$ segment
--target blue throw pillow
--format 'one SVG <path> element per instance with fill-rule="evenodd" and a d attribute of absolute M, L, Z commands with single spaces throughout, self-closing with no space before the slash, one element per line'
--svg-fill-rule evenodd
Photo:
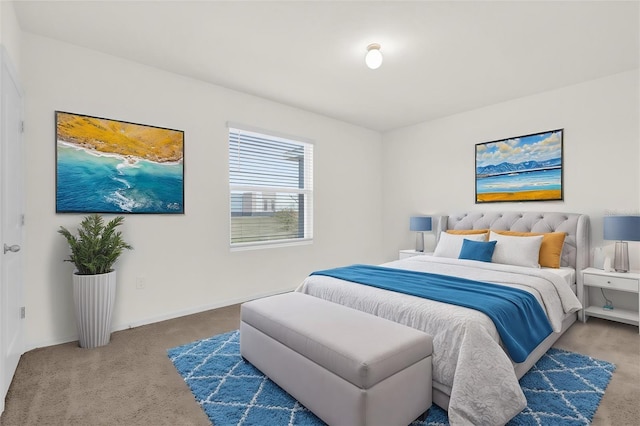
<path fill-rule="evenodd" d="M 493 253 L 496 245 L 497 241 L 493 241 L 485 242 L 475 241 L 464 239 L 461 250 L 459 255 L 459 259 L 477 260 L 478 261 L 491 262 Z"/>

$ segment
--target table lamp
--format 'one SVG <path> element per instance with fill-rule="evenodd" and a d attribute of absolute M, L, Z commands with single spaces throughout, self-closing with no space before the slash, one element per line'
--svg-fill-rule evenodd
<path fill-rule="evenodd" d="M 614 262 L 614 268 L 616 272 L 628 272 L 629 268 L 629 264 L 628 245 L 626 241 L 640 241 L 640 216 L 604 216 L 604 229 L 603 236 L 604 240 L 616 240 Z"/>
<path fill-rule="evenodd" d="M 415 216 L 417 217 L 410 217 L 410 231 L 417 231 L 416 242 L 416 252 L 424 252 L 424 231 L 430 231 L 432 228 L 432 222 L 431 217 Z"/>

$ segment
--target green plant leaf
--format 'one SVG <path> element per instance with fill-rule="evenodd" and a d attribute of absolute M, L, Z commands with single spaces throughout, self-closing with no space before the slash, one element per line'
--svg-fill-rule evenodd
<path fill-rule="evenodd" d="M 116 231 L 117 227 L 123 224 L 124 216 L 117 216 L 105 225 L 102 216 L 98 214 L 92 214 L 85 217 L 81 222 L 77 231 L 77 236 L 61 225 L 58 232 L 65 237 L 71 251 L 69 258 L 64 260 L 75 264 L 78 275 L 91 275 L 108 273 L 113 270 L 113 265 L 124 251 L 134 249 L 131 245 L 125 242 L 120 232 Z"/>

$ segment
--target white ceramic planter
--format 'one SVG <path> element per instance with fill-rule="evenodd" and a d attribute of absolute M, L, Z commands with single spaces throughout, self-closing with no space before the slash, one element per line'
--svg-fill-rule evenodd
<path fill-rule="evenodd" d="M 98 275 L 81 275 L 73 274 L 73 291 L 76 321 L 79 337 L 79 345 L 83 348 L 94 348 L 108 344 L 110 340 L 113 309 L 115 303 L 116 287 L 116 271 Z"/>

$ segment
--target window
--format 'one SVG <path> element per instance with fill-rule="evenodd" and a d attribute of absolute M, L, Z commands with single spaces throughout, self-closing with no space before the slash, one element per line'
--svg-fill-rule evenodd
<path fill-rule="evenodd" d="M 313 213 L 313 145 L 298 138 L 285 137 L 255 129 L 229 123 L 229 173 L 230 195 L 230 246 L 236 248 L 306 241 L 311 241 L 313 232 L 312 223 Z"/>

